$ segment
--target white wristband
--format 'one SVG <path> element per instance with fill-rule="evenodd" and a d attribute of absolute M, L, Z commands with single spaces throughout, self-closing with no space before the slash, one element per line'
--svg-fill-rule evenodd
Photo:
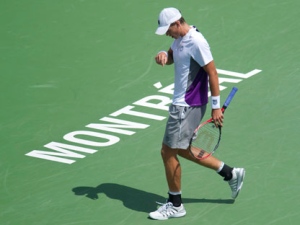
<path fill-rule="evenodd" d="M 158 54 L 163 52 L 164 53 L 165 53 L 168 59 L 168 52 L 166 51 L 162 51 L 158 52 Z"/>
<path fill-rule="evenodd" d="M 220 107 L 220 96 L 211 96 L 211 105 L 212 109 L 219 109 Z"/>

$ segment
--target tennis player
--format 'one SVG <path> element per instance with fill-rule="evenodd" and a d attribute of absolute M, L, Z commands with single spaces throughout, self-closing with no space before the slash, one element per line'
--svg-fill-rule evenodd
<path fill-rule="evenodd" d="M 181 167 L 178 159 L 178 155 L 184 158 L 197 163 L 207 168 L 214 170 L 228 182 L 232 192 L 231 196 L 234 200 L 238 195 L 243 183 L 245 172 L 244 168 L 234 168 L 229 166 L 215 157 L 211 156 L 204 160 L 197 160 L 191 156 L 188 150 L 189 141 L 193 134 L 193 132 L 200 123 L 205 113 L 208 101 L 208 86 L 210 87 L 212 107 L 211 115 L 216 124 L 222 127 L 223 119 L 223 115 L 220 105 L 220 93 L 218 76 L 210 48 L 208 43 L 204 37 L 195 26 L 189 26 L 177 8 L 165 8 L 160 12 L 158 20 L 158 27 L 155 33 L 159 35 L 166 35 L 175 39 L 168 51 L 161 51 L 155 56 L 156 63 L 163 66 L 173 64 L 175 69 L 175 82 L 174 93 L 172 103 L 169 109 L 169 117 L 166 126 L 161 152 L 165 170 L 169 190 L 167 202 L 163 204 L 155 211 L 149 214 L 150 219 L 165 220 L 172 217 L 181 217 L 186 215 L 186 211 L 182 202 L 181 195 Z"/>

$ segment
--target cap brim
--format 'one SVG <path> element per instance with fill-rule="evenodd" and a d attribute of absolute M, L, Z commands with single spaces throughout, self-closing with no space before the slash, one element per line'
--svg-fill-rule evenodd
<path fill-rule="evenodd" d="M 166 34 L 167 30 L 168 32 L 169 26 L 169 25 L 165 26 L 158 27 L 155 33 L 155 34 L 159 35 L 163 35 Z"/>

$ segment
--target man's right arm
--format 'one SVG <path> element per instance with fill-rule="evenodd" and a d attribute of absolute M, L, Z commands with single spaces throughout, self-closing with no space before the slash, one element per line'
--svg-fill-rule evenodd
<path fill-rule="evenodd" d="M 165 65 L 169 65 L 173 64 L 173 52 L 171 48 L 167 51 L 169 52 L 164 51 L 160 51 L 156 56 L 155 59 L 157 64 L 164 66 Z"/>

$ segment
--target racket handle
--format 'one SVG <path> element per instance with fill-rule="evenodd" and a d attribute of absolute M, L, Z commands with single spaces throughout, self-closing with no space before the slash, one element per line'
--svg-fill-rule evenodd
<path fill-rule="evenodd" d="M 224 104 L 223 108 L 226 109 L 229 105 L 234 96 L 238 89 L 237 87 L 233 87 Z"/>

